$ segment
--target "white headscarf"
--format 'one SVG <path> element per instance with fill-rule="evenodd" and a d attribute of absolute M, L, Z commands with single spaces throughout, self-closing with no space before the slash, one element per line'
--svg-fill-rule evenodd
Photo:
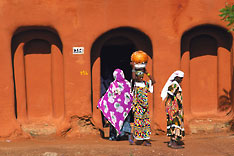
<path fill-rule="evenodd" d="M 183 72 L 179 70 L 178 70 L 174 72 L 169 78 L 163 88 L 161 92 L 161 96 L 163 101 L 167 96 L 168 91 L 168 87 L 173 83 L 177 83 L 179 86 L 179 91 L 183 91 L 182 90 L 179 84 L 175 81 L 174 82 L 175 77 L 178 77 L 176 76 L 180 77 L 184 77 L 184 72 Z"/>

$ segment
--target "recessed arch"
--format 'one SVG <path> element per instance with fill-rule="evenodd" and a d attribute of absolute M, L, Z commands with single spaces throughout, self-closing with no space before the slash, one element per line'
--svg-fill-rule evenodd
<path fill-rule="evenodd" d="M 25 43 L 24 46 L 24 55 L 33 54 L 50 54 L 51 52 L 51 46 L 49 42 L 45 40 L 39 39 L 35 39 L 31 40 Z"/>
<path fill-rule="evenodd" d="M 12 64 L 14 82 L 15 98 L 15 115 L 17 119 L 21 121 L 38 119 L 39 118 L 43 119 L 47 118 L 47 119 L 55 117 L 55 118 L 62 117 L 64 113 L 64 98 L 63 91 L 64 93 L 63 79 L 60 77 L 63 77 L 63 45 L 59 36 L 57 32 L 54 28 L 43 26 L 23 26 L 16 29 L 13 35 L 11 42 Z M 41 95 L 37 97 L 37 93 Z"/>
<path fill-rule="evenodd" d="M 207 35 L 215 39 L 216 39 L 218 48 L 219 47 L 222 47 L 228 50 L 229 51 L 231 50 L 233 38 L 231 34 L 232 33 L 228 33 L 227 29 L 224 28 L 219 26 L 208 24 L 206 24 L 202 25 L 196 26 L 184 32 L 181 39 L 181 57 L 187 51 L 189 51 L 190 47 L 191 40 L 196 37 L 202 35 Z"/>
<path fill-rule="evenodd" d="M 128 27 L 121 27 L 113 29 L 112 29 L 104 33 L 97 38 L 92 45 L 91 52 L 91 66 L 100 55 L 101 50 L 102 46 L 105 42 L 111 38 L 119 37 L 123 37 L 130 40 L 136 45 L 136 49 L 140 49 L 146 52 L 152 59 L 153 55 L 152 48 L 152 44 L 150 39 L 146 34 L 139 30 L 134 28 Z"/>
<path fill-rule="evenodd" d="M 43 26 L 24 26 L 16 29 L 13 35 L 11 42 L 11 48 L 12 54 L 14 53 L 20 43 L 26 43 L 30 41 L 30 40 L 37 39 L 45 40 L 51 44 L 52 45 L 56 45 L 60 50 L 62 54 L 63 52 L 63 45 L 58 33 L 57 32 L 54 28 Z"/>
<path fill-rule="evenodd" d="M 230 90 L 231 86 L 231 68 L 231 51 L 233 40 L 232 34 L 225 29 L 219 26 L 208 24 L 203 24 L 190 29 L 184 33 L 181 39 L 181 68 L 185 71 L 185 75 L 188 75 L 184 79 L 183 86 L 184 90 L 184 100 L 188 105 L 187 110 L 187 114 L 191 114 L 200 116 L 205 115 L 217 115 L 218 101 L 219 97 L 223 94 L 224 89 Z"/>
<path fill-rule="evenodd" d="M 190 59 L 191 59 L 202 56 L 207 55 L 217 56 L 217 48 L 218 50 L 217 40 L 211 36 L 206 34 L 202 35 L 195 36 L 195 37 L 191 39 L 190 44 L 190 50 L 189 48 L 190 54 Z"/>

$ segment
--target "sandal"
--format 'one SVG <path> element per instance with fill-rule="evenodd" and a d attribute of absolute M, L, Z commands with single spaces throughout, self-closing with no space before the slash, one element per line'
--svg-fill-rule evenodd
<path fill-rule="evenodd" d="M 169 144 L 168 142 L 168 147 L 171 147 L 172 145 L 172 140 L 170 140 Z"/>
<path fill-rule="evenodd" d="M 178 145 L 176 141 L 172 141 L 172 142 L 171 146 L 168 147 L 175 149 L 180 149 L 185 148 L 183 146 L 179 145 Z"/>
<path fill-rule="evenodd" d="M 109 137 L 109 140 L 112 141 L 116 141 L 116 138 L 112 136 L 113 137 Z"/>
<path fill-rule="evenodd" d="M 151 143 L 147 140 L 145 140 L 143 144 L 145 146 L 151 146 Z"/>
<path fill-rule="evenodd" d="M 134 144 L 133 138 L 131 134 L 129 134 L 128 137 L 129 144 L 132 145 Z"/>

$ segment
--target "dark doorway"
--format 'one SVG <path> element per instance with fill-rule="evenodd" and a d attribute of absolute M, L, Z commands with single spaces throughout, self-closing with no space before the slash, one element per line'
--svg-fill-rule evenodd
<path fill-rule="evenodd" d="M 91 88 L 92 106 L 93 118 L 94 122 L 97 127 L 102 128 L 104 123 L 102 122 L 100 110 L 96 109 L 99 100 L 101 96 L 105 93 L 106 89 L 108 89 L 109 85 L 113 80 L 113 71 L 117 68 L 122 69 L 124 73 L 126 79 L 130 81 L 131 79 L 131 68 L 130 63 L 131 55 L 134 51 L 141 50 L 145 51 L 149 57 L 148 65 L 148 69 L 152 72 L 152 60 L 153 56 L 152 45 L 150 38 L 144 33 L 134 28 L 128 27 L 121 27 L 109 30 L 98 37 L 94 42 L 91 49 L 91 53 L 90 57 L 91 63 Z M 152 101 L 152 97 L 148 98 Z"/>
<path fill-rule="evenodd" d="M 101 96 L 103 95 L 108 88 L 110 83 L 114 80 L 113 78 L 113 74 L 114 70 L 118 68 L 122 70 L 123 70 L 126 79 L 129 81 L 131 80 L 131 73 L 130 58 L 132 53 L 136 50 L 136 46 L 129 40 L 125 38 L 121 37 L 117 37 L 109 40 L 105 43 L 101 50 Z"/>
<path fill-rule="evenodd" d="M 115 37 L 117 38 L 112 38 L 107 41 L 106 42 L 102 48 L 100 57 L 101 59 L 101 97 L 103 96 L 109 87 L 110 83 L 114 80 L 113 75 L 114 70 L 119 68 L 119 69 L 123 70 L 125 77 L 128 81 L 130 81 L 132 77 L 131 67 L 130 64 L 131 58 L 131 54 L 136 50 L 136 46 L 129 40 L 125 38 L 121 37 Z M 133 122 L 133 116 L 132 112 L 129 113 L 131 122 Z M 103 127 L 104 125 L 104 119 L 103 121 Z"/>

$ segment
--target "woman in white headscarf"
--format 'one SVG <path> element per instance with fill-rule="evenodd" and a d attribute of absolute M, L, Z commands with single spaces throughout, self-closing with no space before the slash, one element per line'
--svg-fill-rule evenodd
<path fill-rule="evenodd" d="M 163 89 L 162 90 L 161 95 L 163 102 L 165 99 L 165 105 L 167 117 L 167 134 L 170 138 L 170 142 L 169 142 L 168 146 L 172 148 L 183 148 L 181 144 L 179 143 L 182 138 L 185 134 L 184 129 L 184 114 L 183 110 L 182 93 L 182 89 L 180 85 L 184 76 L 183 72 L 179 70 L 177 70 L 170 76 Z"/>

